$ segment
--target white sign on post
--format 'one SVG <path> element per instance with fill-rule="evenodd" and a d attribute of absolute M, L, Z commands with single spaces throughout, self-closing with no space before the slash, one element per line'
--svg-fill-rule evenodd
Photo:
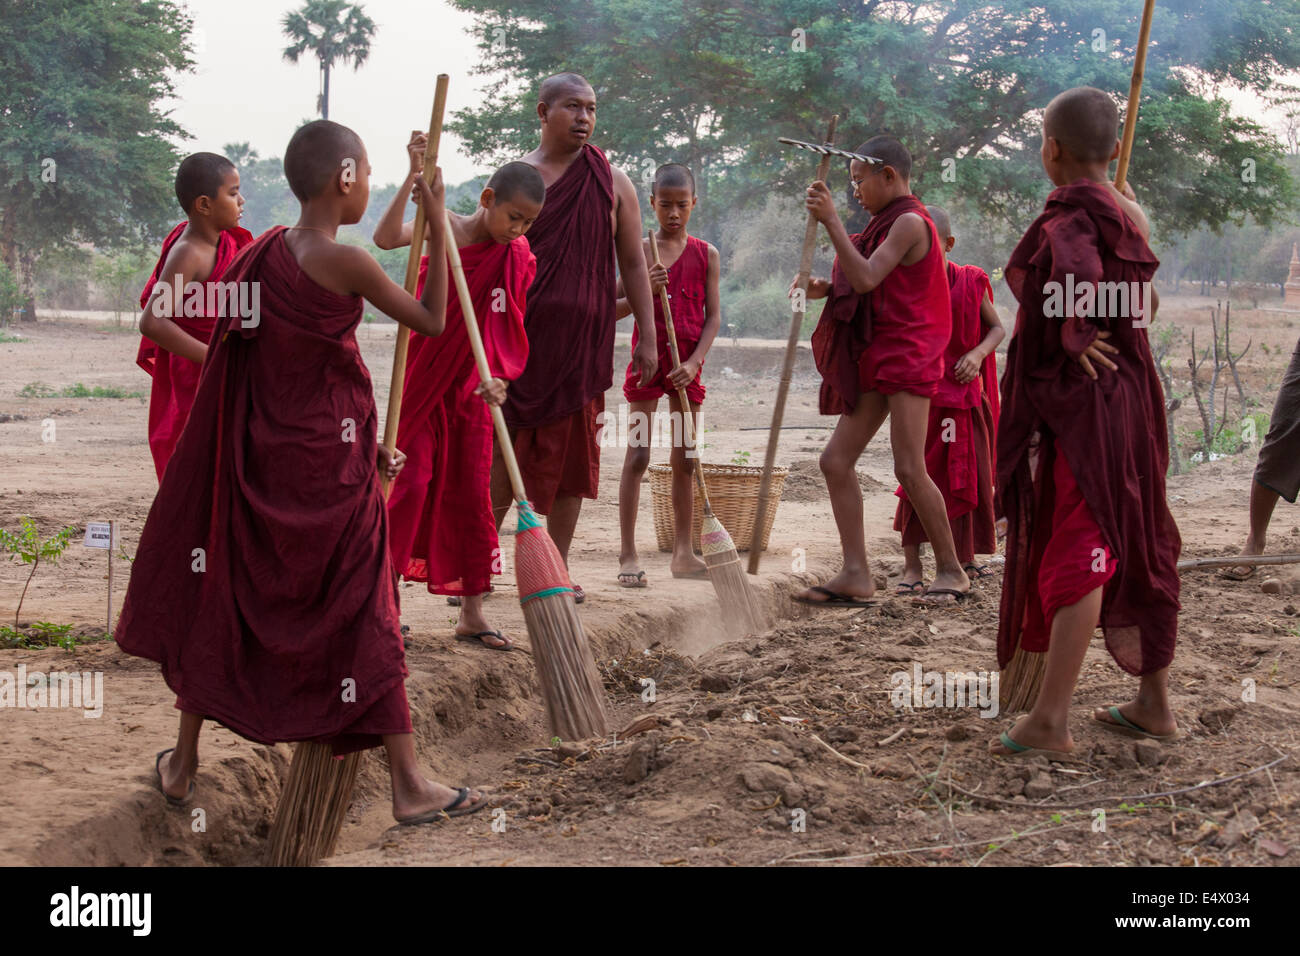
<path fill-rule="evenodd" d="M 85 547 L 107 550 L 111 550 L 112 544 L 112 527 L 110 522 L 97 523 L 93 522 L 87 524 L 84 542 Z"/>

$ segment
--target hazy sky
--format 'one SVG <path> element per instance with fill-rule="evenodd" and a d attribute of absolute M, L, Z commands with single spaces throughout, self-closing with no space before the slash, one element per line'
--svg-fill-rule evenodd
<path fill-rule="evenodd" d="M 281 156 L 291 134 L 302 121 L 315 118 L 319 78 L 318 60 L 306 53 L 296 66 L 281 59 L 288 41 L 279 27 L 284 13 L 301 5 L 300 0 L 191 0 L 183 5 L 194 19 L 196 69 L 176 77 L 177 100 L 170 104 L 174 117 L 194 138 L 180 145 L 185 151 L 220 151 L 225 143 L 247 141 L 263 156 Z M 377 26 L 367 63 L 355 73 L 349 64 L 331 71 L 330 118 L 356 129 L 366 144 L 377 185 L 402 179 L 406 171 L 404 144 L 412 129 L 427 128 L 437 73 L 451 75 L 447 113 L 471 105 L 488 78 L 469 74 L 480 57 L 472 19 L 441 0 L 362 0 L 362 6 Z M 445 133 L 439 158 L 448 183 L 458 183 L 488 169 L 461 153 L 459 141 Z"/>

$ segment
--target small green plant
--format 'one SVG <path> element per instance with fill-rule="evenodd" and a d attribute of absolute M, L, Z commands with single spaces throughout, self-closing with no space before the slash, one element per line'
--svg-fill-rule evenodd
<path fill-rule="evenodd" d="M 750 452 L 746 450 L 737 450 L 734 455 L 731 461 L 732 464 L 740 466 L 749 466 Z"/>
<path fill-rule="evenodd" d="M 559 746 L 563 742 L 559 736 L 552 736 L 550 739 L 550 746 L 554 748 Z"/>
<path fill-rule="evenodd" d="M 58 646 L 68 650 L 74 649 L 77 643 L 77 637 L 71 634 L 72 624 L 58 624 L 42 621 L 31 625 L 30 631 L 35 632 L 34 636 L 42 641 L 45 646 Z"/>
<path fill-rule="evenodd" d="M 19 390 L 18 395 L 23 398 L 45 398 L 56 397 L 58 394 L 56 390 L 40 382 L 29 383 Z"/>
<path fill-rule="evenodd" d="M 12 334 L 0 328 L 0 343 L 22 343 L 28 341 L 27 339 L 21 336 Z"/>
<path fill-rule="evenodd" d="M 75 398 L 102 398 L 119 399 L 144 397 L 144 393 L 139 391 L 128 392 L 124 389 L 114 386 L 100 386 L 88 387 L 79 382 L 72 385 L 64 387 L 60 394 L 62 397 Z"/>
<path fill-rule="evenodd" d="M 31 571 L 25 584 L 15 613 L 14 626 L 18 626 L 22 604 L 31 581 L 42 559 L 56 565 L 72 536 L 80 529 L 76 526 L 68 526 L 46 539 L 41 539 L 34 522 L 29 516 L 21 516 L 19 530 L 15 532 L 0 528 L 0 549 L 10 552 L 11 558 L 31 565 Z"/>

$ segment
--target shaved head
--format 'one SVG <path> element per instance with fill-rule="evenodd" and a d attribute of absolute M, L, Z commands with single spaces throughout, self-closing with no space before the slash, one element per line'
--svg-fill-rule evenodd
<path fill-rule="evenodd" d="M 929 205 L 926 207 L 927 213 L 934 224 L 937 233 L 940 240 L 945 240 L 952 236 L 949 214 L 944 208 L 936 205 Z"/>
<path fill-rule="evenodd" d="M 224 156 L 208 152 L 201 152 L 187 156 L 179 165 L 175 181 L 175 193 L 182 209 L 189 215 L 194 202 L 201 196 L 213 198 L 217 196 L 228 173 L 235 168 L 233 163 Z"/>
<path fill-rule="evenodd" d="M 1115 102 L 1110 95 L 1096 88 L 1084 86 L 1070 89 L 1056 96 L 1047 107 L 1043 121 L 1044 135 L 1057 140 L 1068 154 L 1077 161 L 1091 163 L 1108 161 L 1114 149 L 1118 136 L 1119 115 Z"/>
<path fill-rule="evenodd" d="M 882 135 L 874 137 L 857 147 L 855 152 L 880 159 L 884 164 L 893 168 L 902 180 L 909 181 L 912 162 L 911 154 L 896 138 Z"/>
<path fill-rule="evenodd" d="M 317 120 L 303 126 L 296 131 L 286 149 L 283 162 L 286 178 L 291 189 L 300 202 L 305 202 L 322 194 L 339 174 L 346 159 L 358 165 L 365 152 L 364 146 L 359 136 L 349 128 L 327 120 Z"/>
<path fill-rule="evenodd" d="M 694 176 L 687 166 L 677 163 L 669 163 L 659 167 L 656 171 L 651 192 L 655 193 L 664 188 L 688 188 L 694 196 L 696 192 L 696 186 Z"/>
<path fill-rule="evenodd" d="M 544 202 L 546 190 L 543 178 L 536 168 L 526 163 L 517 161 L 508 163 L 497 170 L 485 185 L 494 191 L 497 201 L 507 202 L 521 194 L 540 207 Z"/>
<path fill-rule="evenodd" d="M 570 72 L 565 72 L 550 76 L 542 82 L 539 92 L 539 101 L 548 106 L 553 105 L 556 100 L 568 93 L 574 92 L 585 93 L 590 91 L 594 93 L 594 89 L 584 76 Z"/>

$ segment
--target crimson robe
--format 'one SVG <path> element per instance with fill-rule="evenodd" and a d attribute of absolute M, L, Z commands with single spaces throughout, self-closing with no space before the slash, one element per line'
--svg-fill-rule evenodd
<path fill-rule="evenodd" d="M 157 474 L 160 480 L 186 422 L 197 389 L 201 368 L 199 364 L 164 350 L 151 340 L 142 336 L 136 360 L 138 365 L 152 376 L 148 424 L 149 443 Z M 216 262 L 205 284 L 204 301 L 209 298 L 208 290 L 215 287 L 240 250 L 254 240 L 252 234 L 243 228 L 236 227 L 221 232 L 218 240 Z M 182 222 L 174 228 L 164 240 L 157 263 L 141 294 L 140 305 L 145 308 L 158 281 L 175 282 L 174 277 L 162 277 L 161 273 L 169 253 L 186 228 L 188 222 Z M 206 308 L 202 316 L 173 315 L 172 320 L 187 333 L 205 344 L 209 342 L 216 316 L 207 314 Z M 182 312 L 178 302 L 174 311 Z"/>
<path fill-rule="evenodd" d="M 426 582 L 430 593 L 461 595 L 485 594 L 493 573 L 500 573 L 498 538 L 489 494 L 493 447 L 493 424 L 488 406 L 474 391 L 480 383 L 458 295 L 448 299 L 445 331 L 435 339 L 411 331 L 397 443 L 408 459 L 392 488 L 388 504 L 391 555 L 394 568 L 407 579 Z M 537 270 L 527 239 L 522 236 L 505 245 L 491 240 L 461 247 L 460 254 L 492 376 L 512 380 L 524 370 L 529 350 L 523 323 L 526 292 Z M 429 258 L 423 257 L 417 295 L 423 291 Z M 456 288 L 449 274 L 448 288 Z"/>
<path fill-rule="evenodd" d="M 1100 620 L 1108 649 L 1122 669 L 1141 676 L 1163 668 L 1172 660 L 1179 607 L 1179 581 L 1176 565 L 1182 541 L 1166 502 L 1165 483 L 1168 454 L 1164 399 L 1145 330 L 1133 316 L 1057 317 L 1044 314 L 1054 292 L 1106 282 L 1142 283 L 1151 280 L 1159 264 L 1144 238 L 1103 185 L 1081 179 L 1050 193 L 1044 211 L 1017 245 L 1005 270 L 1008 283 L 1020 304 L 1002 383 L 1002 408 L 997 447 L 997 483 L 1003 514 L 1008 520 L 1006 570 L 1000 613 L 998 660 L 1005 667 L 1020 644 L 1032 585 L 1042 586 L 1041 553 L 1051 532 L 1053 455 L 1061 455 L 1118 569 L 1104 584 Z M 1076 360 L 1101 330 L 1108 330 L 1119 354 L 1108 354 L 1118 370 L 1097 367 L 1098 379 L 1093 382 Z M 1046 459 L 1040 462 L 1037 490 L 1030 469 L 1030 446 L 1037 432 Z M 1051 584 L 1055 590 L 1088 590 L 1086 580 Z M 1080 559 L 1075 577 L 1088 574 L 1088 563 Z M 1149 322 L 1150 306 L 1143 294 L 1142 305 Z M 1027 652 L 1047 649 L 1025 643 Z"/>
<path fill-rule="evenodd" d="M 193 408 L 145 523 L 115 638 L 125 652 L 157 661 L 182 710 L 218 720 L 241 736 L 260 742 L 329 740 L 338 752 L 379 744 L 379 734 L 410 732 L 396 578 L 389 559 L 385 508 L 377 469 L 376 411 L 371 381 L 354 336 L 364 308 L 362 297 L 328 292 L 302 272 L 277 226 L 250 245 L 229 272 L 229 281 L 260 283 L 260 312 L 247 328 L 239 316 L 217 319 Z"/>
<path fill-rule="evenodd" d="M 996 429 L 995 411 L 987 396 L 998 388 L 995 353 L 990 353 L 982 365 L 980 374 L 965 384 L 955 378 L 955 364 L 982 341 L 985 330 L 979 313 L 984 298 L 993 299 L 987 275 L 976 266 L 947 263 L 953 330 L 943 356 L 944 374 L 930 408 L 925 450 L 926 470 L 943 495 L 958 557 L 964 564 L 972 561 L 975 554 L 990 554 L 997 551 L 993 502 L 993 454 Z M 929 539 L 901 486 L 894 493 L 900 498 L 893 528 L 902 533 L 903 545 L 914 546 Z"/>
<path fill-rule="evenodd" d="M 565 419 L 603 395 L 613 382 L 613 349 L 616 317 L 616 284 L 612 214 L 614 200 L 612 168 L 601 150 L 587 143 L 559 180 L 547 187 L 545 205 L 527 235 L 537 262 L 536 278 L 528 291 L 524 325 L 530 348 L 530 360 L 523 373 L 511 385 L 503 410 L 507 423 L 514 428 L 533 429 Z M 529 463 L 521 458 L 521 467 L 527 476 Z"/>
<path fill-rule="evenodd" d="M 931 398 L 943 374 L 942 355 L 951 333 L 951 311 L 942 248 L 924 205 L 911 194 L 896 198 L 873 216 L 864 232 L 851 237 L 854 247 L 867 259 L 878 248 L 899 216 L 911 212 L 923 217 L 932 238 L 927 256 L 910 266 L 899 265 L 872 291 L 863 295 L 854 290 L 837 257 L 832 269 L 831 288 L 811 342 L 816 365 L 823 378 L 819 398 L 820 414 L 848 414 L 855 408 L 858 395 L 871 389 L 887 395 L 904 390 Z"/>

